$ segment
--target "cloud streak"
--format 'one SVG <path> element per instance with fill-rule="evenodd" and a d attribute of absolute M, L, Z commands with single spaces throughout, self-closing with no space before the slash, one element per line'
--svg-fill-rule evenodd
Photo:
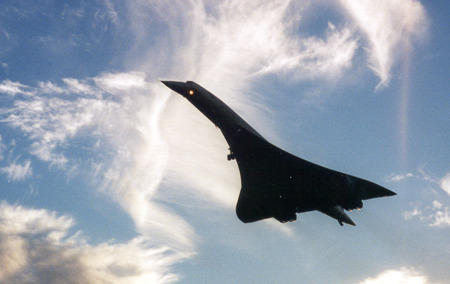
<path fill-rule="evenodd" d="M 5 80 L 0 83 L 0 93 L 2 93 L 11 96 L 15 97 L 14 96 L 19 94 L 27 96 L 30 96 L 34 94 L 33 91 L 29 89 L 29 87 L 18 82 L 13 82 L 9 80 Z"/>
<path fill-rule="evenodd" d="M 369 60 L 369 66 L 380 79 L 379 86 L 387 86 L 390 80 L 392 67 L 397 58 L 401 57 L 405 48 L 409 49 L 414 39 L 417 39 L 424 35 L 427 25 L 427 21 L 425 11 L 422 5 L 417 0 L 409 0 L 405 1 L 401 0 L 390 1 L 386 0 L 374 2 L 369 0 L 360 1 L 352 0 L 341 0 L 340 2 L 347 11 L 361 31 L 365 34 L 369 42 L 370 46 L 368 50 Z"/>
<path fill-rule="evenodd" d="M 404 174 L 393 174 L 386 178 L 387 181 L 393 182 L 397 182 L 414 177 L 415 176 L 411 173 L 406 173 Z"/>
<path fill-rule="evenodd" d="M 429 283 L 427 277 L 418 272 L 414 269 L 404 267 L 398 270 L 389 269 L 384 271 L 375 277 L 366 279 L 360 282 L 360 284 L 366 284 L 387 283 L 405 283 L 424 284 Z"/>

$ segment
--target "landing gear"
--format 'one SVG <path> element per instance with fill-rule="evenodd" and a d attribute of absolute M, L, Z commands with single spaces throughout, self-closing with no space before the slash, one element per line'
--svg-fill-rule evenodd
<path fill-rule="evenodd" d="M 230 149 L 230 154 L 227 155 L 227 160 L 230 161 L 235 159 L 236 158 L 232 150 L 230 148 L 229 151 Z"/>

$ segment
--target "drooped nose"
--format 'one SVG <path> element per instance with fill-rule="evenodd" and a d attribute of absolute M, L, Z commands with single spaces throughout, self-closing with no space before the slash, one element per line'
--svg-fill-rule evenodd
<path fill-rule="evenodd" d="M 183 82 L 173 81 L 161 81 L 161 82 L 174 91 L 184 96 L 185 96 L 188 94 L 189 90 L 187 83 Z"/>

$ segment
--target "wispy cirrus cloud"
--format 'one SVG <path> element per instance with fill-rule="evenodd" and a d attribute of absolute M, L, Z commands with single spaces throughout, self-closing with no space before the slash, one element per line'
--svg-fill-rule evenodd
<path fill-rule="evenodd" d="M 5 80 L 0 83 L 0 93 L 6 94 L 7 95 L 14 96 L 19 94 L 27 96 L 30 96 L 34 94 L 33 90 L 32 90 L 27 86 L 18 82 L 13 82 L 9 80 Z"/>
<path fill-rule="evenodd" d="M 369 66 L 380 79 L 379 86 L 387 86 L 390 80 L 392 66 L 402 55 L 405 49 L 409 49 L 414 39 L 417 39 L 424 35 L 427 28 L 427 20 L 425 11 L 422 5 L 416 0 L 409 0 L 405 1 L 401 0 L 390 1 L 386 0 L 376 2 L 368 0 L 361 1 L 351 0 L 340 0 L 341 3 L 354 20 L 356 24 L 366 36 L 369 42 L 368 54 L 369 58 Z"/>
<path fill-rule="evenodd" d="M 80 129 L 93 123 L 94 116 L 101 117 L 105 106 L 102 102 L 92 98 L 81 98 L 74 101 L 76 102 L 55 97 L 36 96 L 29 100 L 16 100 L 11 108 L 1 110 L 5 117 L 1 120 L 14 128 L 19 129 L 30 137 L 31 143 L 31 153 L 42 160 L 58 166 L 63 167 L 67 162 L 67 157 L 60 151 L 70 137 L 74 137 Z"/>
<path fill-rule="evenodd" d="M 32 169 L 30 160 L 26 160 L 23 164 L 17 164 L 16 161 L 15 161 L 8 166 L 6 167 L 0 167 L 0 172 L 7 175 L 8 180 L 18 181 L 23 180 L 31 176 L 33 172 Z"/>
<path fill-rule="evenodd" d="M 179 73 L 207 81 L 213 81 L 217 76 L 223 80 L 232 79 L 236 80 L 235 84 L 241 81 L 247 81 L 255 76 L 261 76 L 269 74 L 295 74 L 299 78 L 322 78 L 338 76 L 350 65 L 358 42 L 349 28 L 338 28 L 330 22 L 324 38 L 312 36 L 302 37 L 295 33 L 296 29 L 301 23 L 299 14 L 293 14 L 290 10 L 294 5 L 294 1 L 254 1 L 243 3 L 236 1 L 229 1 L 221 5 L 209 5 L 200 1 L 184 4 L 191 7 L 180 7 L 179 10 L 192 10 L 189 14 L 177 13 L 179 14 L 167 13 L 175 18 L 166 19 L 176 24 L 185 17 L 186 26 L 177 26 L 169 36 L 176 48 L 174 52 L 174 63 L 179 70 L 172 75 Z M 165 14 L 166 11 L 158 11 Z"/>

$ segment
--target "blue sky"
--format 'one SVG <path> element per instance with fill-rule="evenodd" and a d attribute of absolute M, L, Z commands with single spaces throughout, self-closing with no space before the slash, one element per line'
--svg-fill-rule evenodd
<path fill-rule="evenodd" d="M 415 0 L 377 1 L 244 1 L 101 1 L 1 1 L 0 9 L 0 283 L 402 283 L 445 283 L 449 281 L 450 230 L 449 75 L 450 71 L 448 15 L 450 6 L 446 1 L 420 2 Z M 376 182 L 398 193 L 396 197 L 367 200 L 363 209 L 349 214 L 357 225 L 340 227 L 336 221 L 318 212 L 299 213 L 297 223 L 281 224 L 273 219 L 244 225 L 233 212 L 240 188 L 238 165 L 226 160 L 228 146 L 217 128 L 185 100 L 160 83 L 161 79 L 196 81 L 225 101 L 271 142 L 306 160 Z"/>

